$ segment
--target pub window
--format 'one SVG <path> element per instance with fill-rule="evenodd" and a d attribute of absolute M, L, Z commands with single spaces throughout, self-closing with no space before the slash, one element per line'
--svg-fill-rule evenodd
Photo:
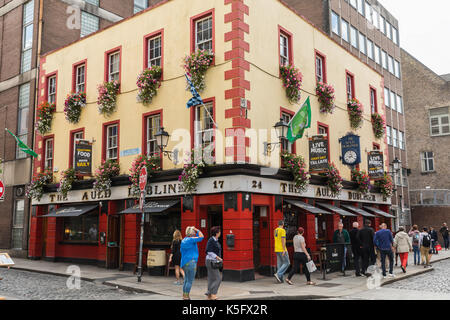
<path fill-rule="evenodd" d="M 147 67 L 156 66 L 161 66 L 162 56 L 162 37 L 163 36 L 159 35 L 148 39 L 148 56 Z"/>
<path fill-rule="evenodd" d="M 427 172 L 431 172 L 435 171 L 434 164 L 434 153 L 432 152 L 421 152 L 421 162 L 422 172 L 426 173 Z"/>
<path fill-rule="evenodd" d="M 108 81 L 119 81 L 120 79 L 120 51 L 113 53 L 108 56 Z"/>
<path fill-rule="evenodd" d="M 22 249 L 22 244 L 24 224 L 24 218 L 25 200 L 21 199 L 22 200 L 17 200 L 15 201 L 13 221 L 12 234 L 12 244 L 11 244 L 13 249 Z"/>
<path fill-rule="evenodd" d="M 159 151 L 156 141 L 155 134 L 160 130 L 161 126 L 161 117 L 158 113 L 158 115 L 155 115 L 147 117 L 146 121 L 147 127 L 147 143 L 146 148 L 147 154 L 148 156 L 152 156 L 158 153 Z"/>
<path fill-rule="evenodd" d="M 84 139 L 84 132 L 77 132 L 72 134 L 72 139 L 73 143 L 72 148 L 72 156 L 71 154 L 72 160 L 72 165 L 76 164 L 75 163 L 75 155 L 76 143 L 79 141 Z"/>
<path fill-rule="evenodd" d="M 179 209 L 173 208 L 174 209 L 169 209 L 162 213 L 157 215 L 155 214 L 145 214 L 144 233 L 144 245 L 170 245 L 173 238 L 173 234 L 175 230 L 181 230 L 181 217 Z"/>
<path fill-rule="evenodd" d="M 44 152 L 45 156 L 44 161 L 44 168 L 50 170 L 54 169 L 53 168 L 53 156 L 54 146 L 54 142 L 53 138 L 50 138 L 45 140 L 45 148 Z"/>
<path fill-rule="evenodd" d="M 47 99 L 50 104 L 55 104 L 56 102 L 56 76 L 51 76 L 53 77 L 49 77 L 47 81 L 48 81 L 47 85 L 48 85 Z"/>
<path fill-rule="evenodd" d="M 196 21 L 195 24 L 195 47 L 196 49 L 213 51 L 213 20 L 212 15 L 207 17 Z"/>
<path fill-rule="evenodd" d="M 75 87 L 75 91 L 76 93 L 85 92 L 85 70 L 86 72 L 85 64 L 83 64 L 76 67 L 76 71 L 75 80 L 76 80 Z"/>
<path fill-rule="evenodd" d="M 98 233 L 99 217 L 98 212 L 94 212 L 96 213 L 87 214 L 77 217 L 64 218 L 63 227 L 64 225 L 63 234 L 63 241 L 88 242 L 98 242 Z"/>
<path fill-rule="evenodd" d="M 214 142 L 214 123 L 211 117 L 214 117 L 214 112 L 213 103 L 212 102 L 204 104 L 206 106 L 200 105 L 195 107 L 195 118 L 194 123 L 195 133 L 195 147 L 197 148 L 201 147 L 202 150 L 209 149 Z M 209 113 L 205 110 L 205 106 L 209 112 Z"/>
<path fill-rule="evenodd" d="M 288 65 L 290 62 L 291 57 L 290 56 L 290 45 L 291 45 L 289 36 L 285 34 L 280 32 L 280 40 L 279 38 L 280 44 L 280 64 L 281 66 Z"/>
<path fill-rule="evenodd" d="M 281 149 L 282 153 L 285 152 L 289 153 L 293 153 L 293 143 L 286 139 L 281 139 Z M 285 112 L 282 112 L 281 117 L 286 124 L 289 124 L 293 116 Z"/>
<path fill-rule="evenodd" d="M 445 107 L 441 108 L 438 108 L 430 110 L 430 120 L 431 136 L 449 135 L 450 133 L 450 125 L 449 120 L 450 116 L 449 111 L 449 107 Z"/>
<path fill-rule="evenodd" d="M 118 126 L 116 123 L 115 125 L 107 126 L 106 130 L 107 132 L 107 143 L 106 156 L 106 160 L 117 160 L 118 158 L 118 138 L 119 140 L 118 133 Z"/>

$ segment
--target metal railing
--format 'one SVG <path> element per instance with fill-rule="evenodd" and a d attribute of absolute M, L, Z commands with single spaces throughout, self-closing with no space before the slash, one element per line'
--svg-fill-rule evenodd
<path fill-rule="evenodd" d="M 450 189 L 421 189 L 419 190 L 410 190 L 410 200 L 411 206 L 450 206 Z"/>

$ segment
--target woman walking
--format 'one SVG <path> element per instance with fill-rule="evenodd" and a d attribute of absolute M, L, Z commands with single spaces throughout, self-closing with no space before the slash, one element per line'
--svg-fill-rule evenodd
<path fill-rule="evenodd" d="M 221 273 L 218 264 L 224 260 L 221 257 L 222 248 L 218 240 L 221 234 L 220 227 L 212 227 L 211 230 L 211 237 L 208 241 L 206 249 L 206 255 L 207 281 L 208 285 L 206 295 L 208 296 L 208 300 L 218 300 L 217 293 L 222 280 Z"/>
<path fill-rule="evenodd" d="M 196 273 L 197 268 L 198 256 L 199 256 L 197 243 L 201 242 L 204 238 L 203 233 L 199 230 L 192 226 L 186 228 L 186 237 L 182 241 L 180 246 L 181 256 L 181 266 L 185 274 L 185 278 L 183 286 L 183 300 L 190 300 L 189 296 Z"/>
<path fill-rule="evenodd" d="M 293 238 L 294 250 L 294 265 L 291 270 L 286 281 L 289 285 L 293 285 L 291 279 L 295 273 L 299 271 L 300 263 L 303 267 L 303 273 L 304 271 L 307 281 L 307 285 L 315 285 L 315 283 L 311 281 L 310 273 L 306 265 L 307 262 L 311 260 L 311 258 L 306 248 L 305 240 L 303 236 L 305 230 L 301 227 L 298 227 L 297 235 Z"/>
<path fill-rule="evenodd" d="M 182 240 L 182 236 L 180 231 L 179 230 L 175 230 L 171 247 L 171 254 L 169 260 L 169 265 L 172 261 L 175 268 L 175 274 L 177 281 L 173 284 L 177 285 L 181 285 L 180 278 L 180 272 L 184 279 L 185 275 L 183 269 L 180 268 L 181 260 L 181 256 L 180 245 Z"/>
<path fill-rule="evenodd" d="M 403 227 L 399 227 L 399 230 L 395 236 L 393 245 L 397 253 L 399 254 L 401 263 L 401 268 L 404 273 L 406 273 L 406 269 L 408 258 L 408 253 L 413 249 L 411 241 L 408 234 L 405 232 Z"/>
<path fill-rule="evenodd" d="M 409 235 L 411 238 L 412 236 L 412 244 L 414 255 L 414 265 L 419 265 L 420 263 L 420 232 L 417 225 L 413 225 L 412 230 L 410 230 Z"/>

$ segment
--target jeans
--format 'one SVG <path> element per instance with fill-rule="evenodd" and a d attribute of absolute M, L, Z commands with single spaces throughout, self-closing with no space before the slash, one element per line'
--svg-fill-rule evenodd
<path fill-rule="evenodd" d="M 436 247 L 437 243 L 437 241 L 433 240 L 432 241 L 432 253 L 434 254 L 438 254 L 438 252 L 435 247 Z"/>
<path fill-rule="evenodd" d="M 413 246 L 414 258 L 414 264 L 420 264 L 420 250 L 419 246 Z M 416 259 L 417 257 L 417 261 Z"/>
<path fill-rule="evenodd" d="M 288 276 L 289 281 L 297 271 L 298 273 L 301 264 L 303 267 L 303 271 L 305 275 L 308 282 L 312 281 L 311 280 L 309 271 L 306 265 L 307 261 L 307 258 L 305 253 L 301 252 L 295 252 L 293 258 L 294 262 L 294 266 L 292 267 Z"/>
<path fill-rule="evenodd" d="M 369 265 L 371 265 L 375 264 L 376 259 L 375 256 L 374 258 L 375 254 L 373 247 L 365 247 L 361 249 L 362 259 L 362 273 L 365 274 L 367 270 Z"/>
<path fill-rule="evenodd" d="M 346 267 L 347 253 L 347 246 L 344 245 L 344 250 L 342 264 L 342 272 L 344 272 Z"/>
<path fill-rule="evenodd" d="M 354 262 L 355 272 L 356 275 L 360 275 L 361 271 L 361 266 L 360 261 L 362 257 L 362 254 L 360 249 L 358 248 L 352 248 Z"/>
<path fill-rule="evenodd" d="M 394 258 L 392 250 L 380 250 L 381 258 L 381 262 L 382 272 L 383 276 L 386 276 L 386 266 L 385 262 L 386 260 L 386 256 L 388 256 L 389 262 L 389 273 L 392 274 L 393 274 L 394 261 Z"/>
<path fill-rule="evenodd" d="M 182 270 L 183 269 L 185 273 L 185 277 L 183 287 L 183 294 L 185 295 L 189 295 L 196 273 L 197 261 L 193 260 L 191 260 L 183 266 Z"/>
<path fill-rule="evenodd" d="M 281 281 L 282 280 L 283 282 L 283 276 L 286 271 L 290 265 L 290 262 L 288 252 L 286 251 L 284 257 L 282 252 L 278 252 L 276 253 L 277 257 L 277 274 Z"/>
<path fill-rule="evenodd" d="M 449 247 L 449 237 L 447 236 L 448 237 L 443 237 L 444 241 L 444 245 L 445 249 L 448 249 Z"/>

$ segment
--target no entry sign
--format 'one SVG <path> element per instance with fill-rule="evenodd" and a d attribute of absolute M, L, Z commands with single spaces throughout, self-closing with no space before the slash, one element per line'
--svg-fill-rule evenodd
<path fill-rule="evenodd" d="M 5 191 L 4 185 L 2 181 L 0 179 L 0 199 L 3 199 Z"/>
<path fill-rule="evenodd" d="M 139 185 L 140 191 L 144 191 L 146 187 L 147 183 L 147 168 L 145 166 L 141 169 L 139 179 Z"/>

